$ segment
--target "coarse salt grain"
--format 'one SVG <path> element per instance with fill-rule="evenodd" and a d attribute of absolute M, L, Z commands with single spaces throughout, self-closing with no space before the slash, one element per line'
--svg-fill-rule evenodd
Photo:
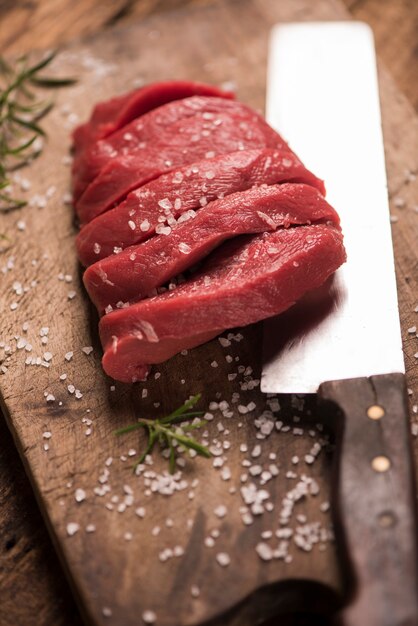
<path fill-rule="evenodd" d="M 224 505 L 219 505 L 214 509 L 214 513 L 218 518 L 222 518 L 226 516 L 227 512 L 227 507 Z"/>
<path fill-rule="evenodd" d="M 258 555 L 262 560 L 266 561 L 270 561 L 273 557 L 273 551 L 271 547 L 266 543 L 265 542 L 262 542 L 258 543 L 255 549 Z"/>
<path fill-rule="evenodd" d="M 145 610 L 142 614 L 142 620 L 147 624 L 155 624 L 157 619 L 156 613 L 154 611 L 150 610 Z"/>
<path fill-rule="evenodd" d="M 66 529 L 68 536 L 72 536 L 76 534 L 79 530 L 80 529 L 80 525 L 79 524 L 74 522 L 71 522 L 67 524 Z"/>
<path fill-rule="evenodd" d="M 230 563 L 230 558 L 228 554 L 224 552 L 221 552 L 216 555 L 216 560 L 221 567 L 227 567 Z"/>
<path fill-rule="evenodd" d="M 83 489 L 79 488 L 75 490 L 75 498 L 76 502 L 80 503 L 86 499 L 86 493 Z"/>

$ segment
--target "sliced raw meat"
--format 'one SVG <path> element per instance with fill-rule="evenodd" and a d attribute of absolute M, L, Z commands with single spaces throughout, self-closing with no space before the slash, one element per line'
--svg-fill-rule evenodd
<path fill-rule="evenodd" d="M 103 367 L 110 376 L 124 382 L 133 382 L 144 377 L 148 364 L 163 362 L 187 346 L 203 342 L 230 327 L 247 325 L 286 310 L 306 292 L 319 286 L 346 260 L 340 229 L 330 225 L 318 224 L 279 230 L 275 232 L 234 239 L 221 246 L 209 259 L 204 269 L 193 279 L 175 289 L 106 315 L 100 321 L 100 334 L 104 350 Z"/>
<path fill-rule="evenodd" d="M 110 161 L 115 161 L 118 156 L 132 155 L 136 153 L 142 156 L 147 147 L 157 147 L 161 150 L 166 144 L 176 146 L 180 149 L 185 147 L 185 134 L 190 144 L 215 136 L 221 136 L 225 142 L 228 127 L 225 128 L 225 117 L 231 125 L 231 119 L 241 130 L 240 136 L 251 138 L 252 134 L 268 138 L 270 146 L 279 147 L 287 147 L 287 145 L 273 129 L 267 125 L 264 119 L 253 110 L 239 102 L 215 97 L 195 96 L 168 103 L 140 117 L 107 138 L 96 142 L 74 160 L 72 172 L 73 178 L 74 197 L 76 201 L 88 185 Z"/>
<path fill-rule="evenodd" d="M 299 184 L 282 184 L 277 186 L 256 187 L 210 203 L 199 211 L 196 217 L 171 228 L 166 226 L 167 234 L 161 234 L 141 244 L 127 248 L 122 253 L 108 257 L 90 266 L 84 274 L 84 283 L 92 300 L 101 313 L 108 307 L 123 306 L 154 294 L 156 288 L 193 266 L 225 240 L 239 235 L 273 231 L 280 227 L 321 222 L 339 224 L 338 215 L 317 190 L 310 186 Z"/>
<path fill-rule="evenodd" d="M 75 207 L 82 223 L 89 221 L 122 200 L 130 191 L 174 168 L 218 155 L 239 150 L 270 147 L 290 150 L 280 136 L 263 121 L 261 117 L 236 102 L 214 98 L 191 98 L 168 104 L 148 114 L 133 124 L 142 125 L 142 135 L 148 136 L 137 149 L 137 139 L 132 146 L 130 139 L 122 139 L 127 145 L 115 151 L 86 160 L 84 174 L 97 174 L 95 163 L 100 163 L 100 172 L 92 181 L 76 203 Z M 167 125 L 165 118 L 160 111 L 173 107 L 173 114 L 181 108 L 186 115 L 176 123 Z M 124 129 L 110 138 L 114 144 L 120 133 L 129 138 L 134 135 Z M 97 142 L 97 146 L 106 142 Z M 207 119 L 203 116 L 214 116 Z"/>
<path fill-rule="evenodd" d="M 150 84 L 128 93 L 97 104 L 88 122 L 77 127 L 73 134 L 73 146 L 76 157 L 83 150 L 96 141 L 107 137 L 133 120 L 150 111 L 168 102 L 196 95 L 212 96 L 232 99 L 234 95 L 230 92 L 224 91 L 216 87 L 197 82 L 185 81 L 167 81 Z"/>
<path fill-rule="evenodd" d="M 239 151 L 198 162 L 163 175 L 129 194 L 126 200 L 115 208 L 99 216 L 83 227 L 77 238 L 77 247 L 79 258 L 84 265 L 89 265 L 129 246 L 142 242 L 154 235 L 156 227 L 164 221 L 170 225 L 181 215 L 188 216 L 209 202 L 235 192 L 248 189 L 255 185 L 272 184 L 287 181 L 306 183 L 324 192 L 324 183 L 307 170 L 295 155 L 285 151 L 270 149 Z"/>

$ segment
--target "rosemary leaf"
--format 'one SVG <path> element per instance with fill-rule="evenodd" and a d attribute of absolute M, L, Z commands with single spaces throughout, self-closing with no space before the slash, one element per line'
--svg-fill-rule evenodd
<path fill-rule="evenodd" d="M 31 78 L 30 81 L 33 84 L 39 87 L 48 88 L 52 88 L 68 86 L 74 85 L 78 81 L 74 78 L 68 78 L 64 79 L 48 77 L 39 77 L 35 78 Z"/>
<path fill-rule="evenodd" d="M 205 420 L 200 420 L 193 423 L 187 423 L 191 420 L 205 413 L 202 411 L 190 411 L 200 399 L 201 395 L 198 394 L 187 401 L 177 409 L 165 417 L 157 419 L 150 419 L 140 418 L 136 423 L 120 428 L 115 431 L 115 435 L 124 435 L 141 428 L 147 431 L 148 435 L 147 444 L 145 449 L 141 454 L 133 469 L 143 462 L 148 454 L 151 454 L 157 442 L 162 449 L 169 449 L 169 454 L 168 456 L 170 473 L 174 473 L 176 466 L 176 457 L 178 453 L 176 446 L 178 444 L 184 449 L 191 449 L 197 452 L 198 455 L 206 458 L 210 458 L 211 454 L 208 448 L 201 444 L 192 437 L 185 434 L 186 432 L 200 428 L 206 423 Z M 182 424 L 181 428 L 175 425 L 181 422 Z"/>
<path fill-rule="evenodd" d="M 39 123 L 51 109 L 53 105 L 51 101 L 38 99 L 38 88 L 46 88 L 68 86 L 74 84 L 75 78 L 50 77 L 39 75 L 40 71 L 44 70 L 56 56 L 56 52 L 52 51 L 34 64 L 30 66 L 26 56 L 19 57 L 12 66 L 0 56 L 0 190 L 9 186 L 8 173 L 17 168 L 28 163 L 41 154 L 42 146 L 38 149 L 33 149 L 35 141 L 38 137 L 45 137 L 45 132 Z M 27 205 L 26 201 L 12 197 L 7 193 L 1 193 L 0 198 L 0 212 L 9 212 Z"/>

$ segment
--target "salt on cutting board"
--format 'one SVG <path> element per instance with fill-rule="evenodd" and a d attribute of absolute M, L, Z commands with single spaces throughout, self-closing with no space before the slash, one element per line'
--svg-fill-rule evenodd
<path fill-rule="evenodd" d="M 55 541 L 87 619 L 93 624 L 118 623 L 198 624 L 213 618 L 222 623 L 252 624 L 257 619 L 299 606 L 301 596 L 306 610 L 329 610 L 341 603 L 341 590 L 328 517 L 328 456 L 319 416 L 308 426 L 304 419 L 313 406 L 297 397 L 269 398 L 266 406 L 259 403 L 259 327 L 228 333 L 189 354 L 177 355 L 170 364 L 159 366 L 145 386 L 124 387 L 104 378 L 100 368 L 100 349 L 94 329 L 96 322 L 79 282 L 70 209 L 66 204 L 69 176 L 66 153 L 68 131 L 90 114 L 92 85 L 96 102 L 133 87 L 139 76 L 145 82 L 172 77 L 205 80 L 215 85 L 236 80 L 241 101 L 259 108 L 263 107 L 265 50 L 268 29 L 277 19 L 292 18 L 293 11 L 301 10 L 315 18 L 341 16 L 335 5 L 298 2 L 291 9 L 260 1 L 238 7 L 234 4 L 181 13 L 185 47 L 178 48 L 170 14 L 148 21 L 122 34 L 108 32 L 105 38 L 67 50 L 56 61 L 57 72 L 75 72 L 81 79 L 78 85 L 58 97 L 56 107 L 46 122 L 50 142 L 41 159 L 20 175 L 30 181 L 31 207 L 7 218 L 8 230 L 17 242 L 4 261 L 4 293 L 11 330 L 4 339 L 8 347 L 1 387 L 11 426 Z M 116 439 L 113 430 L 131 423 L 136 417 L 163 416 L 200 391 L 207 422 L 201 433 L 213 453 L 213 460 L 180 458 L 179 473 L 169 476 L 166 461 L 157 457 L 135 477 L 130 469 L 145 441 L 135 433 Z M 194 53 L 198 46 L 202 58 L 218 57 L 203 70 Z M 23 364 L 29 355 L 50 365 Z M 231 48 L 230 32 L 235 31 L 237 48 Z M 24 222 L 26 230 L 19 230 L 16 222 Z"/>

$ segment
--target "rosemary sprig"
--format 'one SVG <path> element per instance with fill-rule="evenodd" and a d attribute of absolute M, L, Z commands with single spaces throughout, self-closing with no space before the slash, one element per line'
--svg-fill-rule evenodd
<path fill-rule="evenodd" d="M 37 157 L 41 152 L 42 148 L 36 140 L 45 137 L 45 132 L 39 123 L 52 108 L 52 101 L 39 99 L 37 92 L 38 88 L 53 88 L 72 85 L 76 80 L 72 78 L 62 78 L 46 77 L 39 73 L 51 63 L 55 56 L 56 52 L 51 52 L 40 61 L 31 65 L 27 57 L 23 56 L 18 59 L 13 66 L 0 57 L 0 212 L 8 212 L 25 206 L 26 202 L 18 198 L 13 198 L 10 193 L 8 173 L 26 164 Z"/>
<path fill-rule="evenodd" d="M 148 439 L 146 447 L 134 467 L 134 469 L 143 462 L 148 454 L 152 454 L 155 445 L 158 441 L 160 448 L 169 450 L 169 467 L 170 473 L 174 473 L 177 453 L 176 449 L 177 445 L 187 449 L 192 449 L 200 456 L 210 458 L 211 454 L 208 448 L 199 443 L 192 437 L 186 435 L 185 433 L 195 429 L 199 428 L 206 423 L 203 419 L 197 422 L 187 423 L 191 420 L 204 414 L 204 412 L 192 410 L 201 398 L 201 394 L 197 394 L 167 416 L 157 419 L 153 419 L 139 418 L 137 422 L 128 426 L 119 429 L 115 431 L 115 435 L 122 435 L 138 429 L 144 429 L 148 436 Z"/>

